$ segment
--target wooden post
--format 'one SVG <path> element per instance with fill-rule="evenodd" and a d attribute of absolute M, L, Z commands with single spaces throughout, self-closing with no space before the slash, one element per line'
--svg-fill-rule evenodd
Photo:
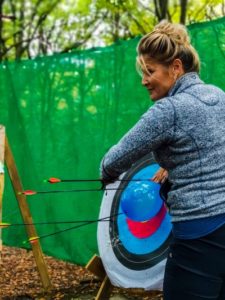
<path fill-rule="evenodd" d="M 5 127 L 1 125 L 0 126 L 0 222 L 2 222 L 2 200 L 4 188 L 4 162 L 5 144 Z M 1 261 L 2 243 L 1 232 L 1 228 L 0 230 L 0 261 Z"/>
<path fill-rule="evenodd" d="M 110 295 L 112 291 L 113 287 L 106 273 L 100 257 L 96 255 L 94 255 L 91 260 L 90 260 L 86 266 L 86 268 L 99 278 L 101 281 L 101 285 L 95 298 L 95 300 L 102 300 L 109 299 Z"/>
<path fill-rule="evenodd" d="M 100 300 L 109 299 L 110 297 L 110 295 L 112 291 L 112 286 L 110 281 L 107 275 L 106 275 L 101 285 L 95 298 L 95 300 Z"/>
<path fill-rule="evenodd" d="M 104 280 L 106 273 L 100 257 L 96 255 L 95 254 L 87 264 L 85 267 L 85 268 L 91 272 L 101 280 Z"/>
<path fill-rule="evenodd" d="M 13 156 L 6 136 L 5 143 L 5 159 L 8 171 L 12 184 L 18 203 L 24 223 L 31 224 L 33 223 L 32 217 L 26 200 L 26 196 L 22 194 L 17 193 L 23 191 L 23 187 L 19 176 Z M 40 243 L 37 239 L 37 242 L 31 244 L 32 249 L 37 266 L 41 279 L 43 286 L 45 291 L 51 291 L 51 283 L 48 274 L 47 267 L 44 260 Z M 26 227 L 27 233 L 29 237 L 33 237 L 38 236 L 34 225 L 27 225 Z"/>

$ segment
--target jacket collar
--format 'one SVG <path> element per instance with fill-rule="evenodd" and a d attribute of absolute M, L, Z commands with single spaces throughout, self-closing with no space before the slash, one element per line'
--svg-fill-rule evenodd
<path fill-rule="evenodd" d="M 189 72 L 191 73 L 186 73 L 179 78 L 168 92 L 168 96 L 172 96 L 178 93 L 180 93 L 182 92 L 189 87 L 196 84 L 202 84 L 203 82 L 199 77 L 199 75 L 195 72 Z"/>

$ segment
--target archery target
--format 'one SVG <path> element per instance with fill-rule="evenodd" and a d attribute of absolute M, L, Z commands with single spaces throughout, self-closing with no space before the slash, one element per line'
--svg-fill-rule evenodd
<path fill-rule="evenodd" d="M 133 180 L 141 179 L 142 180 L 150 179 L 160 167 L 150 158 L 143 158 L 128 171 L 119 177 L 125 181 L 118 181 L 107 186 L 108 189 L 112 188 L 116 190 L 110 190 L 105 192 L 103 198 L 100 210 L 100 219 L 109 216 L 116 216 L 107 222 L 99 222 L 97 234 L 99 253 L 103 263 L 106 272 L 113 285 L 126 288 L 143 288 L 147 290 L 162 290 L 165 265 L 169 244 L 171 237 L 171 221 L 163 201 L 160 199 L 161 203 L 155 205 L 160 208 L 152 218 L 143 222 L 139 222 L 128 219 L 121 209 L 121 198 L 124 194 Z"/>

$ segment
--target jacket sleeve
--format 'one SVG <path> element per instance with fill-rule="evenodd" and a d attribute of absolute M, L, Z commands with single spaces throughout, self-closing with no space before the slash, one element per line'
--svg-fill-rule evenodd
<path fill-rule="evenodd" d="M 116 179 L 121 174 L 128 169 L 138 160 L 145 155 L 155 150 L 164 143 L 169 141 L 173 137 L 175 115 L 173 106 L 168 98 L 164 98 L 164 99 L 157 101 L 141 118 L 131 130 L 115 145 L 106 153 L 101 163 L 100 170 L 101 176 L 103 180 Z"/>

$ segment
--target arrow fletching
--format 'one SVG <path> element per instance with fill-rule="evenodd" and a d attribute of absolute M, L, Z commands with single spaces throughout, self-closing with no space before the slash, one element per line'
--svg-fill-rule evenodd
<path fill-rule="evenodd" d="M 12 224 L 8 223 L 1 222 L 0 224 L 0 228 L 6 228 L 10 226 Z"/>
<path fill-rule="evenodd" d="M 47 181 L 52 184 L 61 182 L 61 179 L 52 177 L 47 180 Z"/>

